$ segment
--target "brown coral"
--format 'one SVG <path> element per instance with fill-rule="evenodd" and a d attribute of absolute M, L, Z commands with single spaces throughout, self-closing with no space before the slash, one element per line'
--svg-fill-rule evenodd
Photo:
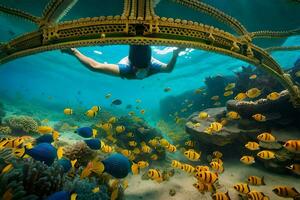
<path fill-rule="evenodd" d="M 11 128 L 8 126 L 0 126 L 0 134 L 5 134 L 6 135 L 11 134 Z"/>
<path fill-rule="evenodd" d="M 79 166 L 83 166 L 87 165 L 87 163 L 95 158 L 97 154 L 96 153 L 96 152 L 92 150 L 87 146 L 85 142 L 77 142 L 77 143 L 65 147 L 64 150 L 64 156 L 71 160 L 77 159 L 77 163 Z"/>
<path fill-rule="evenodd" d="M 32 133 L 36 133 L 37 131 L 38 126 L 38 122 L 36 121 L 32 118 L 28 116 L 12 116 L 10 117 L 5 119 L 5 124 L 11 128 L 13 133 L 27 133 L 25 134 Z"/>

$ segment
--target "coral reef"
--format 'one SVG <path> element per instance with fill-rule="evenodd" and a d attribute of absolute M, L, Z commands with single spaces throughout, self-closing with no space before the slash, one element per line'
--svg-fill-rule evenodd
<path fill-rule="evenodd" d="M 12 131 L 12 133 L 17 134 L 29 134 L 36 133 L 37 131 L 38 126 L 38 122 L 34 119 L 32 117 L 26 116 L 11 116 L 9 117 L 4 119 L 4 123 L 5 125 L 10 127 Z"/>
<path fill-rule="evenodd" d="M 1 184 L 0 194 L 4 194 L 8 189 L 12 189 L 13 199 L 38 199 L 43 198 L 53 193 L 62 189 L 63 184 L 64 180 L 63 171 L 60 165 L 56 165 L 48 166 L 40 162 L 28 159 L 30 160 L 16 160 L 13 162 L 14 168 L 10 171 L 0 176 L 0 186 Z"/>
<path fill-rule="evenodd" d="M 75 165 L 83 166 L 87 165 L 88 162 L 94 159 L 97 155 L 97 153 L 89 148 L 86 144 L 86 143 L 81 141 L 76 143 L 75 144 L 64 147 L 64 156 L 69 159 L 72 160 L 77 159 L 77 164 Z"/>
<path fill-rule="evenodd" d="M 100 187 L 97 183 L 97 180 L 94 178 L 88 179 L 84 179 L 82 180 L 78 177 L 73 178 L 75 179 L 71 179 L 67 181 L 66 182 L 64 185 L 64 190 L 69 191 L 73 191 L 77 193 L 77 200 L 107 200 L 111 198 L 108 195 L 108 187 L 105 185 L 100 185 Z M 99 187 L 101 191 L 94 193 L 92 191 L 95 187 Z"/>
<path fill-rule="evenodd" d="M 10 132 L 12 132 L 10 127 L 8 126 L 0 126 L 0 134 L 8 135 L 12 133 Z"/>

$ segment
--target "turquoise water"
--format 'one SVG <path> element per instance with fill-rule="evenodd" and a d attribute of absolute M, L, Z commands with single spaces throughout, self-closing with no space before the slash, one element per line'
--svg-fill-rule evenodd
<path fill-rule="evenodd" d="M 113 148 L 112 152 L 122 153 L 123 149 L 137 150 L 128 143 L 136 140 L 138 150 L 144 148 L 143 142 L 151 146 L 151 153 L 134 153 L 135 159 L 128 157 L 131 166 L 141 160 L 149 161 L 149 167 L 140 170 L 139 174 L 134 176 L 131 170 L 126 178 L 130 186 L 125 191 L 125 199 L 133 200 L 138 199 L 172 199 L 176 200 L 189 199 L 211 199 L 211 192 L 202 194 L 192 186 L 197 180 L 183 169 L 175 169 L 175 173 L 160 184 L 147 179 L 147 169 L 156 169 L 170 173 L 171 159 L 193 165 L 211 165 L 213 151 L 222 151 L 225 171 L 220 174 L 217 191 L 229 192 L 232 199 L 239 199 L 238 192 L 234 190 L 233 185 L 246 180 L 249 175 L 264 176 L 267 184 L 258 188 L 251 186 L 251 189 L 259 189 L 273 200 L 282 199 L 272 192 L 272 188 L 279 184 L 294 187 L 299 191 L 299 176 L 285 168 L 292 164 L 300 164 L 299 153 L 291 153 L 281 145 L 291 139 L 299 139 L 299 111 L 291 106 L 286 93 L 280 94 L 280 103 L 276 104 L 276 100 L 262 100 L 273 106 L 260 112 L 265 112 L 267 122 L 258 122 L 253 120 L 251 106 L 245 111 L 241 107 L 240 120 L 234 120 L 227 116 L 230 107 L 226 106 L 227 100 L 231 100 L 240 92 L 246 92 L 251 86 L 260 88 L 263 94 L 256 98 L 246 98 L 243 103 L 252 105 L 248 102 L 265 98 L 269 92 L 281 92 L 278 85 L 269 83 L 272 78 L 257 70 L 258 78 L 254 80 L 248 79 L 252 72 L 239 79 L 237 74 L 250 64 L 228 56 L 196 49 L 187 48 L 180 53 L 174 70 L 170 73 L 160 73 L 141 80 L 129 80 L 90 71 L 74 57 L 63 53 L 59 50 L 44 52 L 16 59 L 0 65 L 0 139 L 9 138 L 18 139 L 23 133 L 6 119 L 23 119 L 21 115 L 27 115 L 31 120 L 36 120 L 37 126 L 47 125 L 59 132 L 59 140 L 51 143 L 56 149 L 62 147 L 71 149 L 69 154 L 76 152 L 78 143 L 85 145 L 84 158 L 85 151 L 95 156 L 87 161 L 80 161 L 71 173 L 63 174 L 68 179 L 59 189 L 40 195 L 36 187 L 32 192 L 25 188 L 27 195 L 32 194 L 45 197 L 62 189 L 70 191 L 75 188 L 79 196 L 78 200 L 107 199 L 115 189 L 111 183 L 102 182 L 108 173 L 97 176 L 93 175 L 93 179 L 80 179 L 82 172 L 94 158 L 107 159 L 111 154 L 104 151 L 101 145 L 97 150 L 93 150 L 82 141 L 88 138 L 73 132 L 79 127 L 87 126 L 97 130 L 98 134 L 94 140 L 103 141 Z M 218 1 L 212 0 L 202 0 L 237 18 L 250 31 L 270 30 L 279 31 L 295 29 L 300 27 L 300 3 L 284 0 L 247 0 Z M 80 0 L 61 21 L 91 16 L 120 14 L 123 8 L 121 0 L 106 1 Z M 210 17 L 167 0 L 160 0 L 155 9 L 158 15 L 167 17 L 182 18 L 212 25 L 230 32 L 232 30 Z M 128 54 L 129 45 L 77 47 L 81 53 L 102 63 L 117 63 Z M 0 13 L 0 42 L 4 43 L 27 32 L 37 30 L 35 25 L 17 18 Z M 261 150 L 275 151 L 280 157 L 274 161 L 257 158 L 257 151 L 250 151 L 244 147 L 247 141 L 258 141 L 257 136 L 263 132 L 270 132 L 276 137 L 276 141 L 261 144 Z M 0 0 L 0 4 L 21 9 L 39 17 L 48 0 Z M 293 68 L 300 55 L 300 50 L 271 52 L 271 55 L 284 70 Z M 273 46 L 300 46 L 300 35 L 281 39 L 266 39 L 254 40 L 254 44 L 263 48 Z M 167 64 L 177 47 L 151 46 L 153 57 Z M 8 175 L 27 165 L 34 167 L 42 164 L 32 157 L 23 159 Z M 192 161 L 185 156 L 184 152 L 191 148 L 202 153 L 201 160 Z M 204 130 L 214 122 L 223 122 L 220 132 L 210 135 Z M 195 90 L 207 86 L 204 80 L 212 76 L 216 84 L 225 84 L 207 88 L 199 94 L 194 94 Z M 237 83 L 232 95 L 228 98 L 223 96 L 225 86 L 231 82 Z M 93 106 L 99 106 L 103 109 L 93 118 L 88 118 L 85 113 Z M 255 165 L 246 165 L 239 161 L 243 155 L 255 156 Z M 37 130 L 24 134 L 30 136 L 29 141 L 35 145 L 35 140 L 43 134 Z M 174 152 L 170 152 L 161 144 L 162 137 L 177 148 Z M 211 100 L 215 89 L 220 98 L 220 105 L 212 106 L 215 100 Z M 73 108 L 74 115 L 64 115 L 64 108 Z M 0 157 L 0 173 L 8 162 Z M 159 140 L 158 147 L 150 145 L 150 138 Z M 208 113 L 207 119 L 202 119 L 198 113 L 204 110 Z M 116 98 L 122 101 L 122 105 L 111 105 Z M 117 133 L 117 126 L 124 126 L 125 132 Z M 169 194 L 170 189 L 176 189 L 176 195 L 171 198 Z M 10 189 L 3 186 L 0 190 L 0 196 Z M 48 166 L 47 170 L 52 171 L 59 159 L 55 158 L 55 165 Z M 108 131 L 103 128 L 107 122 L 113 127 Z M 4 127 L 11 127 L 11 134 L 4 133 Z M 101 186 L 101 192 L 91 192 L 97 186 Z M 112 116 L 117 116 L 116 122 L 108 122 Z M 245 84 L 246 90 L 241 90 L 238 84 Z M 2 173 L 0 177 L 0 185 L 5 183 Z M 115 137 L 118 142 L 110 141 L 109 136 Z M 194 143 L 192 147 L 185 144 L 190 140 Z M 128 114 L 133 110 L 139 118 Z M 153 155 L 158 155 L 159 160 L 151 159 Z M 224 83 L 216 81 L 220 75 Z M 109 174 L 109 181 L 116 180 Z M 142 109 L 146 110 L 145 114 L 139 113 Z M 106 94 L 111 94 L 111 98 L 106 98 Z M 166 93 L 165 88 L 172 89 Z M 1 146 L 0 155 L 4 153 Z M 69 155 L 68 160 L 75 159 Z M 66 122 L 69 127 L 63 128 Z M 133 132 L 134 136 L 126 135 Z M 106 196 L 100 198 L 97 194 Z M 185 107 L 189 111 L 182 111 Z"/>

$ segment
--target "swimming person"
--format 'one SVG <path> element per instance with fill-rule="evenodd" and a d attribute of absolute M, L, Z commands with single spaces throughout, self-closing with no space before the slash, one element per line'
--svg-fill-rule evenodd
<path fill-rule="evenodd" d="M 183 50 L 179 48 L 173 51 L 173 56 L 168 64 L 163 63 L 156 59 L 152 57 L 151 47 L 147 45 L 130 45 L 129 56 L 125 57 L 117 64 L 107 64 L 98 62 L 93 59 L 86 56 L 81 53 L 78 49 L 74 48 L 62 50 L 63 53 L 67 53 L 74 56 L 85 66 L 92 71 L 117 76 L 128 79 L 143 79 L 157 73 L 169 73 L 173 71 L 179 52 Z"/>

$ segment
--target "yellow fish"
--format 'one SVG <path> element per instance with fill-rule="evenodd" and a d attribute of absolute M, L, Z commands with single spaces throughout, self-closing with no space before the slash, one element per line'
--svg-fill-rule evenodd
<path fill-rule="evenodd" d="M 140 161 L 136 164 L 138 164 L 139 168 L 142 168 L 140 169 L 145 168 L 149 166 L 149 163 L 146 161 Z"/>
<path fill-rule="evenodd" d="M 93 193 L 97 193 L 101 190 L 100 189 L 99 187 L 95 187 L 92 191 Z"/>
<path fill-rule="evenodd" d="M 236 95 L 234 99 L 238 101 L 241 101 L 245 99 L 246 97 L 247 99 L 247 97 L 246 93 L 240 93 Z"/>
<path fill-rule="evenodd" d="M 142 145 L 141 151 L 145 153 L 151 153 L 151 148 L 147 145 Z"/>
<path fill-rule="evenodd" d="M 57 141 L 60 135 L 59 132 L 54 130 L 52 133 L 52 137 L 54 141 Z"/>
<path fill-rule="evenodd" d="M 165 146 L 165 149 L 169 152 L 176 152 L 177 150 L 176 146 L 172 145 L 173 144 L 169 144 Z"/>
<path fill-rule="evenodd" d="M 134 141 L 129 141 L 129 146 L 133 147 L 137 146 L 137 143 Z"/>
<path fill-rule="evenodd" d="M 199 160 L 201 156 L 201 152 L 199 153 L 195 152 L 195 151 L 191 149 L 189 150 L 184 152 L 185 157 L 189 159 L 191 161 L 199 161 Z"/>
<path fill-rule="evenodd" d="M 185 142 L 185 145 L 190 147 L 194 147 L 194 142 L 192 140 L 188 140 L 190 141 Z"/>
<path fill-rule="evenodd" d="M 121 133 L 125 131 L 125 127 L 121 125 L 122 126 L 117 126 L 116 128 L 116 132 L 119 133 Z"/>
<path fill-rule="evenodd" d="M 162 139 L 159 141 L 161 146 L 166 147 L 166 146 L 170 144 L 169 143 L 166 139 Z"/>
<path fill-rule="evenodd" d="M 64 148 L 62 147 L 58 147 L 57 151 L 57 155 L 58 159 L 61 159 L 63 156 L 64 152 Z"/>
<path fill-rule="evenodd" d="M 102 109 L 101 108 L 100 106 L 94 106 L 90 109 L 97 113 L 98 112 Z"/>
<path fill-rule="evenodd" d="M 255 150 L 259 150 L 260 148 L 258 143 L 256 142 L 247 142 L 249 143 L 245 144 L 245 147 L 250 150 L 254 151 Z"/>
<path fill-rule="evenodd" d="M 188 173 L 193 173 L 195 170 L 196 169 L 192 166 L 188 164 L 182 164 L 181 167 L 181 169 Z"/>
<path fill-rule="evenodd" d="M 210 124 L 209 129 L 214 132 L 220 132 L 223 126 L 222 124 L 217 122 L 214 122 Z"/>
<path fill-rule="evenodd" d="M 227 113 L 227 116 L 231 119 L 235 120 L 240 119 L 240 115 L 236 112 L 235 111 L 231 111 Z"/>
<path fill-rule="evenodd" d="M 229 90 L 233 89 L 233 87 L 234 89 L 236 84 L 234 83 L 229 83 L 225 88 L 226 91 Z"/>
<path fill-rule="evenodd" d="M 214 190 L 214 186 L 213 188 L 212 184 L 205 183 L 201 182 L 196 182 L 198 183 L 194 183 L 193 185 L 197 190 L 203 194 L 205 193 L 203 192 L 213 192 Z"/>
<path fill-rule="evenodd" d="M 257 78 L 257 75 L 255 74 L 252 75 L 248 78 L 252 80 Z"/>
<path fill-rule="evenodd" d="M 145 114 L 145 109 L 143 109 L 139 112 L 142 114 Z"/>
<path fill-rule="evenodd" d="M 231 199 L 228 193 L 228 190 L 226 193 L 222 192 L 217 192 L 212 195 L 212 198 L 215 200 L 230 200 Z"/>
<path fill-rule="evenodd" d="M 138 164 L 137 164 L 133 162 L 131 166 L 131 170 L 133 174 L 134 175 L 138 175 L 139 173 L 139 168 Z"/>
<path fill-rule="evenodd" d="M 125 156 L 130 159 L 134 158 L 134 156 L 133 152 L 127 149 L 123 149 L 122 151 L 121 149 L 121 153 Z"/>
<path fill-rule="evenodd" d="M 261 177 L 261 178 L 257 176 L 249 176 L 247 180 L 249 184 L 254 185 L 265 185 L 264 178 L 265 177 Z"/>
<path fill-rule="evenodd" d="M 195 168 L 195 172 L 205 171 L 209 171 L 209 167 L 204 165 L 197 165 Z"/>
<path fill-rule="evenodd" d="M 200 171 L 195 173 L 195 177 L 200 181 L 202 182 L 214 184 L 218 179 L 218 175 L 215 173 L 213 173 L 209 171 Z"/>
<path fill-rule="evenodd" d="M 263 192 L 259 192 L 254 190 L 252 191 L 251 191 L 247 194 L 248 200 L 269 200 L 269 197 L 264 194 Z"/>
<path fill-rule="evenodd" d="M 148 140 L 150 141 L 148 142 L 151 146 L 156 147 L 158 146 L 159 142 L 157 139 L 150 139 L 152 140 Z"/>
<path fill-rule="evenodd" d="M 212 100 L 216 101 L 219 100 L 219 96 L 215 95 L 217 96 L 212 96 L 211 99 Z"/>
<path fill-rule="evenodd" d="M 116 122 L 117 120 L 117 118 L 115 117 L 111 117 L 108 121 L 108 123 L 112 124 Z"/>
<path fill-rule="evenodd" d="M 134 137 L 134 134 L 131 132 L 129 132 L 125 135 L 128 137 Z"/>
<path fill-rule="evenodd" d="M 161 172 L 159 171 L 161 170 L 155 169 L 149 169 L 148 173 L 148 177 L 152 179 L 152 180 L 156 180 L 157 182 L 161 182 L 163 181 L 163 177 Z"/>
<path fill-rule="evenodd" d="M 140 154 L 142 152 L 138 149 L 140 148 L 135 147 L 137 148 L 134 148 L 133 153 L 136 154 Z"/>
<path fill-rule="evenodd" d="M 102 141 L 101 142 L 101 150 L 105 153 L 111 153 L 113 150 L 114 149 L 110 146 L 106 144 Z"/>
<path fill-rule="evenodd" d="M 49 126 L 39 126 L 37 129 L 38 133 L 43 134 L 52 133 L 53 132 L 53 128 Z"/>
<path fill-rule="evenodd" d="M 106 123 L 102 124 L 101 128 L 105 131 L 108 132 L 112 129 L 112 124 L 110 123 Z"/>
<path fill-rule="evenodd" d="M 233 91 L 227 91 L 225 92 L 224 93 L 225 98 L 226 97 L 232 95 L 233 93 Z"/>
<path fill-rule="evenodd" d="M 174 168 L 179 168 L 180 169 L 182 164 L 178 161 L 176 160 L 172 160 L 171 166 Z"/>
<path fill-rule="evenodd" d="M 242 156 L 242 158 L 240 160 L 241 162 L 247 165 L 251 165 L 251 164 L 255 163 L 255 158 L 251 156 Z"/>
<path fill-rule="evenodd" d="M 253 88 L 249 89 L 246 93 L 247 97 L 251 98 L 255 98 L 261 95 L 261 90 L 260 90 L 257 88 Z"/>
<path fill-rule="evenodd" d="M 216 162 L 211 162 L 210 165 L 214 171 L 217 171 L 219 173 L 223 173 L 224 172 L 224 168 L 223 165 L 220 164 Z"/>
<path fill-rule="evenodd" d="M 24 143 L 24 139 L 20 137 L 18 137 L 14 139 L 2 138 L 0 141 L 0 149 L 5 148 L 17 148 L 23 144 Z"/>
<path fill-rule="evenodd" d="M 275 142 L 276 140 L 276 139 L 272 134 L 265 132 L 263 133 L 258 135 L 257 138 L 259 141 L 266 142 Z"/>
<path fill-rule="evenodd" d="M 216 162 L 220 164 L 221 165 L 223 165 L 223 161 L 219 158 L 214 158 L 210 161 L 215 162 Z"/>
<path fill-rule="evenodd" d="M 219 151 L 214 151 L 213 154 L 214 157 L 216 158 L 220 158 L 224 155 Z"/>
<path fill-rule="evenodd" d="M 283 145 L 284 149 L 285 147 L 288 151 L 296 153 L 300 153 L 300 140 L 289 140 Z"/>
<path fill-rule="evenodd" d="M 158 158 L 157 154 L 154 154 L 150 156 L 150 159 L 153 160 L 157 160 Z"/>
<path fill-rule="evenodd" d="M 234 189 L 239 192 L 242 193 L 246 194 L 250 192 L 250 188 L 248 184 L 243 183 L 239 183 L 239 184 L 234 185 Z"/>
<path fill-rule="evenodd" d="M 282 186 L 278 186 L 274 188 L 273 189 L 272 191 L 277 195 L 281 197 L 290 198 L 294 198 L 294 200 L 295 200 L 299 199 L 300 195 L 300 194 L 294 187 Z"/>
<path fill-rule="evenodd" d="M 64 111 L 63 111 L 65 115 L 72 115 L 73 114 L 73 110 L 70 108 L 65 108 Z"/>
<path fill-rule="evenodd" d="M 253 118 L 257 121 L 261 122 L 265 122 L 266 120 L 266 116 L 265 116 L 261 114 L 254 114 L 256 115 L 252 115 L 252 119 Z"/>
<path fill-rule="evenodd" d="M 97 112 L 96 112 L 93 110 L 88 110 L 85 114 L 87 117 L 92 118 L 96 116 Z"/>
<path fill-rule="evenodd" d="M 259 157 L 266 160 L 273 159 L 275 158 L 275 153 L 271 151 L 265 150 L 258 152 L 257 155 Z"/>
<path fill-rule="evenodd" d="M 270 93 L 268 96 L 267 94 L 267 99 L 274 101 L 278 99 L 279 99 L 280 95 L 280 94 L 276 92 L 274 92 Z"/>

